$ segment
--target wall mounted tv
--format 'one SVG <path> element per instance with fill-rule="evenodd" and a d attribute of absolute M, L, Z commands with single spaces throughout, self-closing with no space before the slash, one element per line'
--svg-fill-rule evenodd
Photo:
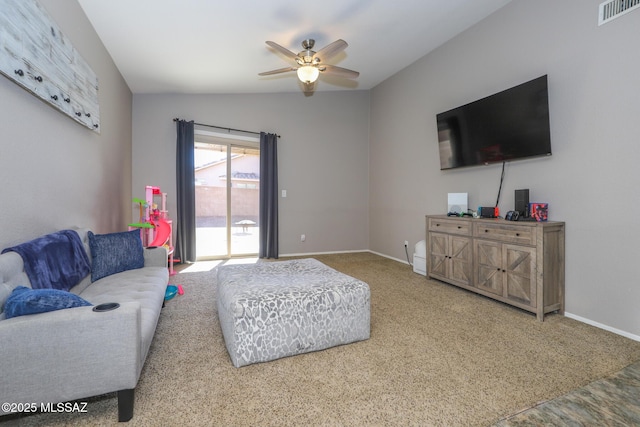
<path fill-rule="evenodd" d="M 502 162 L 534 157 L 551 155 L 547 77 L 546 75 L 517 86 L 437 115 L 438 140 L 441 170 Z"/>

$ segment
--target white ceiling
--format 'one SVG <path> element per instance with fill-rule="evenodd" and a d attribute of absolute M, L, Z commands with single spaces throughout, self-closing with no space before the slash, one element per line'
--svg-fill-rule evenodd
<path fill-rule="evenodd" d="M 345 51 L 326 62 L 361 72 L 356 80 L 343 79 L 322 75 L 316 85 L 316 91 L 355 89 L 363 90 L 370 89 L 500 8 L 512 0 L 210 0 L 78 0 L 95 29 L 133 93 L 240 93 L 293 92 L 302 90 L 294 72 L 259 78 L 257 73 L 290 66 L 295 64 L 267 46 L 264 41 L 271 40 L 297 53 L 302 50 L 301 41 L 310 37 L 316 40 L 315 51 L 340 38 L 350 44 Z"/>

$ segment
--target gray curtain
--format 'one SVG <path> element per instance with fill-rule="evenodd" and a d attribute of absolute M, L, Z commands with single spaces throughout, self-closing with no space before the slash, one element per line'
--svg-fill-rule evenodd
<path fill-rule="evenodd" d="M 195 236 L 196 225 L 195 220 L 195 182 L 194 159 L 194 121 L 176 120 L 177 130 L 176 155 L 177 210 L 176 219 L 173 224 L 176 234 L 175 250 L 174 256 L 184 262 L 192 262 L 196 261 Z"/>
<path fill-rule="evenodd" d="M 260 189 L 259 224 L 259 258 L 278 258 L 278 185 L 277 162 L 277 135 L 260 132 Z"/>

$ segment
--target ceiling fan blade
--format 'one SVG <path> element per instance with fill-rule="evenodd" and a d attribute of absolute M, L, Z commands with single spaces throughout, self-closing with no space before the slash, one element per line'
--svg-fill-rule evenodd
<path fill-rule="evenodd" d="M 330 58 L 334 56 L 346 48 L 348 45 L 344 40 L 339 39 L 326 46 L 314 54 L 313 58 L 319 58 L 320 61 L 323 62 Z"/>
<path fill-rule="evenodd" d="M 359 72 L 340 67 L 326 64 L 322 64 L 319 68 L 321 72 L 325 74 L 329 74 L 341 77 L 350 78 L 357 78 L 360 74 Z"/>
<path fill-rule="evenodd" d="M 294 59 L 298 58 L 297 54 L 291 51 L 272 41 L 266 41 L 266 44 L 284 55 L 289 58 Z"/>
<path fill-rule="evenodd" d="M 288 67 L 284 68 L 268 71 L 257 74 L 260 76 L 265 76 L 277 74 L 286 72 L 293 71 L 297 70 L 297 68 L 291 67 Z"/>

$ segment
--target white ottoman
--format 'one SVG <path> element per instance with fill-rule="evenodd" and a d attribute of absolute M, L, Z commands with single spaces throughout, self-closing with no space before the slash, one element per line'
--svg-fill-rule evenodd
<path fill-rule="evenodd" d="M 218 315 L 226 346 L 234 366 L 239 367 L 258 362 L 265 362 L 283 357 L 325 349 L 334 346 L 368 339 L 370 335 L 370 290 L 366 283 L 339 272 L 314 259 L 295 260 L 223 266 L 218 269 L 217 282 L 217 303 Z"/>

